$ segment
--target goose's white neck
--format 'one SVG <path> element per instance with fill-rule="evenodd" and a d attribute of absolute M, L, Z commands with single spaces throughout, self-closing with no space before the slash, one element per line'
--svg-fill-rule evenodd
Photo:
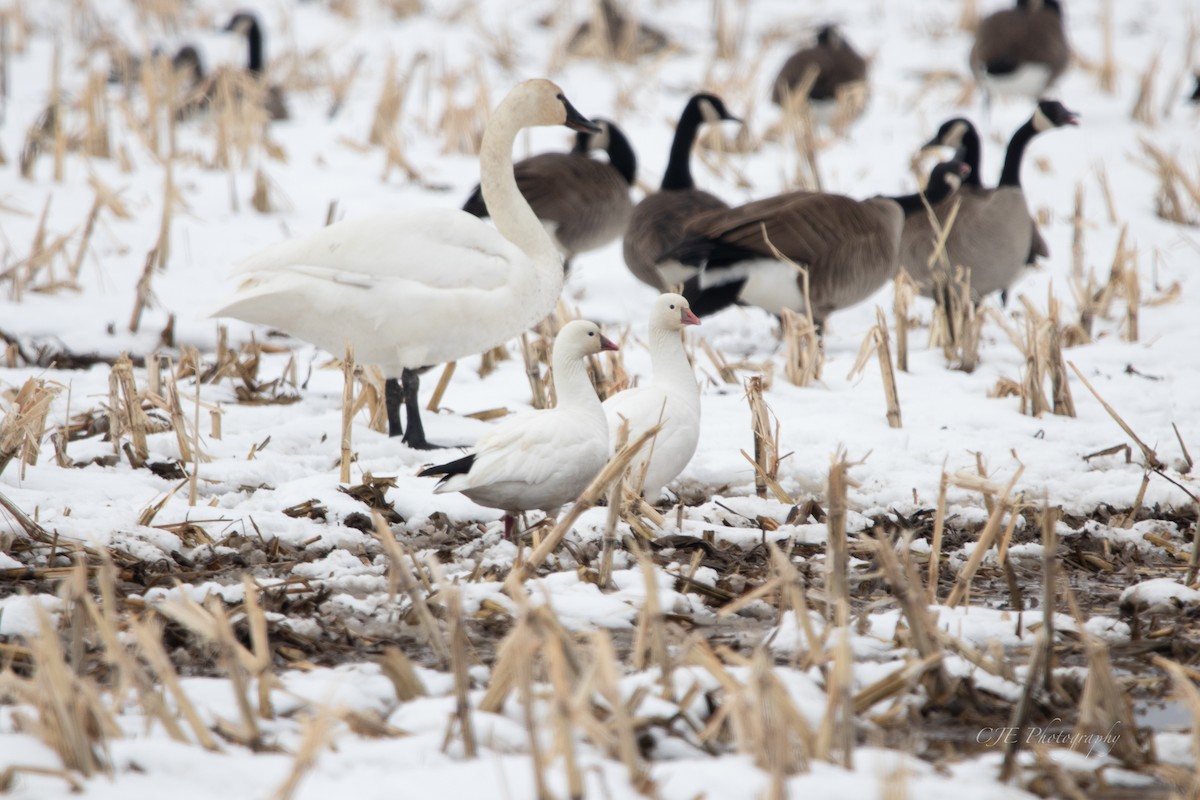
<path fill-rule="evenodd" d="M 571 409 L 573 413 L 586 412 L 594 412 L 603 418 L 603 411 L 599 398 L 586 370 L 585 360 L 577 356 L 562 354 L 555 352 L 552 359 L 553 369 L 553 381 L 557 402 L 556 408 Z"/>
<path fill-rule="evenodd" d="M 512 166 L 512 151 L 516 136 L 523 125 L 520 112 L 520 99 L 510 96 L 495 110 L 486 127 L 480 150 L 480 186 L 483 197 L 496 228 L 506 238 L 527 254 L 533 262 L 536 275 L 533 285 L 536 296 L 546 292 L 554 296 L 547 301 L 540 296 L 527 298 L 532 307 L 551 306 L 561 292 L 563 275 L 561 259 L 553 242 L 517 187 Z"/>
<path fill-rule="evenodd" d="M 653 380 L 664 387 L 681 389 L 688 395 L 696 394 L 698 390 L 694 372 L 685 352 L 680 331 L 659 327 L 652 325 L 649 330 L 651 364 L 653 372 Z"/>

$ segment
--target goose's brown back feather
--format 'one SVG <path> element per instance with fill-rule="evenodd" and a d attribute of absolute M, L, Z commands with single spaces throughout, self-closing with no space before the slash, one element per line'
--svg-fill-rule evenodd
<path fill-rule="evenodd" d="M 884 197 L 860 201 L 840 195 L 806 192 L 793 192 L 752 202 L 734 209 L 709 212 L 693 219 L 687 226 L 689 236 L 703 237 L 768 258 L 775 257 L 767 241 L 790 259 L 809 270 L 809 290 L 814 316 L 819 320 L 832 311 L 852 305 L 869 296 L 895 274 L 900 236 L 904 217 L 899 205 Z"/>
<path fill-rule="evenodd" d="M 1037 10 L 1010 9 L 997 12 L 986 17 L 980 22 L 970 56 L 971 69 L 978 74 L 984 71 L 988 64 L 1003 60 L 1012 64 L 1032 63 L 1045 64 L 1050 70 L 1049 84 L 1053 84 L 1067 67 L 1070 55 L 1061 17 L 1050 9 L 1043 7 Z"/>
<path fill-rule="evenodd" d="M 686 225 L 692 218 L 709 211 L 728 209 L 728 205 L 716 196 L 699 189 L 663 190 L 646 196 L 633 210 L 623 244 L 624 259 L 631 272 L 640 280 L 662 292 L 668 289 L 655 264 L 664 253 L 683 239 Z"/>
<path fill-rule="evenodd" d="M 802 50 L 792 55 L 782 67 L 773 85 L 772 102 L 781 104 L 786 90 L 791 91 L 800 83 L 810 66 L 816 66 L 818 73 L 809 96 L 816 100 L 831 100 L 835 98 L 838 88 L 846 84 L 866 80 L 866 61 L 847 44 L 837 48 L 816 46 Z"/>
<path fill-rule="evenodd" d="M 617 169 L 610 164 L 584 155 L 568 153 L 544 153 L 521 160 L 514 165 L 514 174 L 518 188 L 540 221 L 555 224 L 554 236 L 567 256 L 597 248 L 622 235 L 626 229 L 632 210 L 628 184 Z M 488 213 L 477 190 L 467 203 L 466 209 L 480 217 Z"/>
<path fill-rule="evenodd" d="M 946 256 L 951 267 L 962 266 L 971 269 L 972 296 L 978 299 L 994 291 L 1004 291 L 1015 281 L 1036 250 L 1035 241 L 1036 228 L 1021 190 L 1017 187 L 1001 187 L 994 189 L 964 187 L 954 196 L 933 206 L 940 225 L 946 223 L 955 204 L 960 203 L 959 210 L 946 241 Z M 926 214 L 915 214 L 905 220 L 901 240 L 899 262 L 914 279 L 923 293 L 928 295 L 932 291 L 933 273 L 927 265 L 934 249 L 935 234 Z M 1039 233 L 1037 240 L 1046 249 Z"/>

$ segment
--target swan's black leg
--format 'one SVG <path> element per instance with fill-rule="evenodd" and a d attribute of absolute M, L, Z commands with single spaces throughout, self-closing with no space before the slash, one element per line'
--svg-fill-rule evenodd
<path fill-rule="evenodd" d="M 418 396 L 419 382 L 419 373 L 407 368 L 402 371 L 401 388 L 406 409 L 407 429 L 403 436 L 404 443 L 413 449 L 438 449 L 437 445 L 432 444 L 427 441 L 420 416 L 420 410 Z"/>
<path fill-rule="evenodd" d="M 385 400 L 388 422 L 388 434 L 392 437 L 403 435 L 403 427 L 401 421 L 399 408 L 404 399 L 400 383 L 397 379 L 390 378 L 385 381 Z"/>

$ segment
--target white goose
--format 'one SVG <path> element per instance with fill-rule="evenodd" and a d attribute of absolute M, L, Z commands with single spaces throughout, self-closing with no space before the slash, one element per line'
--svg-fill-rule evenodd
<path fill-rule="evenodd" d="M 685 468 L 695 453 L 699 437 L 700 393 L 692 367 L 684 351 L 681 332 L 686 325 L 700 325 L 700 320 L 691 312 L 689 302 L 680 294 L 663 294 L 656 301 L 651 312 L 649 324 L 650 350 L 653 378 L 650 383 L 615 394 L 603 403 L 613 447 L 624 419 L 628 421 L 630 442 L 661 421 L 662 429 L 644 448 L 644 453 L 632 464 L 631 473 L 635 479 L 645 470 L 643 493 L 648 502 L 656 502 L 665 486 Z"/>
<path fill-rule="evenodd" d="M 577 319 L 563 326 L 554 343 L 552 357 L 552 379 L 558 402 L 554 409 L 535 411 L 504 422 L 480 438 L 471 455 L 421 471 L 418 476 L 442 476 L 434 491 L 438 493 L 460 492 L 478 504 L 504 510 L 504 535 L 510 538 L 515 515 L 535 508 L 555 517 L 563 504 L 575 499 L 609 460 L 608 429 L 603 408 L 587 373 L 585 357 L 606 350 L 617 350 L 617 346 L 600 334 L 597 324 Z"/>
<path fill-rule="evenodd" d="M 577 112 L 554 83 L 540 79 L 523 82 L 510 91 L 488 120 L 480 151 L 481 185 L 495 228 L 459 209 L 407 209 L 339 222 L 304 237 L 276 244 L 234 268 L 240 282 L 234 293 L 212 316 L 226 316 L 275 327 L 339 355 L 349 343 L 360 362 L 380 365 L 388 379 L 389 430 L 393 436 L 402 433 L 398 407 L 402 396 L 407 408 L 406 445 L 428 449 L 417 400 L 420 368 L 478 353 L 497 346 L 537 323 L 553 310 L 563 286 L 562 261 L 553 242 L 516 187 L 510 155 L 518 130 L 529 126 L 562 124 L 577 131 L 599 130 Z"/>

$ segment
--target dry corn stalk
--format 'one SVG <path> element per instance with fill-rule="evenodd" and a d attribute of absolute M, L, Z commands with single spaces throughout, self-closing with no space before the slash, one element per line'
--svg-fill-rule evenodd
<path fill-rule="evenodd" d="M 1156 124 L 1154 109 L 1154 86 L 1160 62 L 1161 52 L 1156 52 L 1140 79 L 1138 96 L 1131 113 L 1132 119 L 1147 126 L 1152 126 Z"/>
<path fill-rule="evenodd" d="M 878 355 L 887 409 L 886 415 L 890 427 L 897 428 L 902 427 L 902 422 L 895 376 L 891 360 L 889 339 L 886 322 L 882 309 L 877 307 L 877 322 L 868 333 L 861 346 L 854 366 L 847 376 L 848 381 L 861 374 L 872 354 Z"/>
<path fill-rule="evenodd" d="M 1044 329 L 1044 338 L 1046 350 L 1045 363 L 1050 375 L 1053 412 L 1056 415 L 1075 417 L 1076 413 L 1067 376 L 1065 362 L 1062 352 L 1062 333 L 1059 321 L 1059 305 L 1052 293 L 1049 298 L 1049 313 Z"/>
<path fill-rule="evenodd" d="M 1155 200 L 1156 212 L 1162 219 L 1179 224 L 1200 225 L 1200 170 L 1194 176 L 1186 170 L 1178 157 L 1168 153 L 1144 138 L 1140 144 L 1145 154 L 1149 158 L 1151 171 L 1159 178 L 1159 185 Z"/>
<path fill-rule="evenodd" d="M 957 486 L 981 491 L 988 500 L 991 507 L 988 520 L 980 534 L 979 539 L 966 564 L 959 573 L 958 579 L 946 602 L 947 606 L 951 608 L 957 607 L 967 594 L 974 576 L 986 554 L 997 541 L 1003 516 L 1013 512 L 1013 503 L 1010 498 L 1013 489 L 1024 470 L 1024 466 L 1019 466 L 1005 488 L 997 494 L 996 488 L 985 479 L 973 476 L 956 475 L 952 482 Z"/>
<path fill-rule="evenodd" d="M 936 633 L 936 626 L 927 609 L 927 599 L 913 565 L 909 537 L 900 541 L 904 554 L 903 567 L 891 541 L 884 532 L 878 532 L 874 539 L 874 546 L 885 576 L 908 624 L 913 646 L 921 658 L 929 660 L 936 665 L 930 672 L 931 680 L 926 685 L 934 702 L 939 703 L 951 696 L 949 677 L 940 663 L 942 653 Z"/>
<path fill-rule="evenodd" d="M 147 420 L 142 408 L 142 398 L 138 391 L 134 380 L 132 363 L 127 354 L 122 354 L 111 369 L 109 379 L 110 433 L 116 453 L 120 451 L 120 437 L 127 432 L 130 436 L 133 448 L 134 467 L 138 467 L 148 459 L 147 430 Z"/>
<path fill-rule="evenodd" d="M 820 379 L 824 359 L 824 355 L 819 332 L 809 316 L 799 314 L 785 307 L 782 311 L 781 320 L 782 336 L 784 344 L 784 375 L 787 380 L 797 386 L 807 386 Z"/>
<path fill-rule="evenodd" d="M 541 365 L 549 361 L 550 344 L 545 338 L 539 337 L 531 341 L 528 333 L 522 333 L 520 341 L 521 345 L 521 350 L 532 395 L 531 404 L 534 409 L 545 409 L 551 407 L 552 403 L 550 392 L 551 383 L 549 373 L 543 373 Z"/>
<path fill-rule="evenodd" d="M 24 464 L 36 465 L 40 449 L 40 442 L 46 428 L 46 420 L 52 403 L 61 391 L 61 386 L 40 379 L 30 378 L 25 382 L 12 400 L 0 422 L 0 474 L 12 459 L 20 456 Z"/>
<path fill-rule="evenodd" d="M 340 448 L 340 482 L 349 484 L 351 477 L 351 464 L 353 459 L 352 448 L 352 426 L 354 411 L 354 383 L 355 363 L 352 349 L 348 343 L 343 363 L 343 385 Z"/>
<path fill-rule="evenodd" d="M 784 87 L 780 105 L 783 112 L 782 119 L 784 130 L 792 139 L 795 151 L 802 156 L 797 162 L 792 181 L 792 188 L 804 190 L 821 191 L 821 181 L 817 155 L 820 146 L 809 100 L 809 96 L 820 71 L 812 65 L 792 88 Z"/>
<path fill-rule="evenodd" d="M 1104 0 L 1103 10 L 1101 14 L 1103 41 L 1102 61 L 1097 71 L 1097 75 L 1100 88 L 1104 93 L 1111 95 L 1116 92 L 1117 64 L 1115 52 L 1113 0 Z"/>
<path fill-rule="evenodd" d="M 31 660 L 37 666 L 30 678 L 20 677 L 10 670 L 0 676 L 0 692 L 17 697 L 18 710 L 14 712 L 14 724 L 35 735 L 59 756 L 65 768 L 79 772 L 85 777 L 109 770 L 108 741 L 120 735 L 120 728 L 101 700 L 100 689 L 90 678 L 77 674 L 63 649 L 59 634 L 46 611 L 37 605 L 36 613 L 39 635 L 28 638 Z"/>
<path fill-rule="evenodd" d="M 896 349 L 896 363 L 897 369 L 904 372 L 908 372 L 908 333 L 911 322 L 909 318 L 909 311 L 917 292 L 917 286 L 905 269 L 901 267 L 894 281 L 894 306 Z"/>
<path fill-rule="evenodd" d="M 755 486 L 758 497 L 766 497 L 769 485 L 778 486 L 778 470 L 781 459 L 779 452 L 779 421 L 775 417 L 775 426 L 772 432 L 771 419 L 774 415 L 770 410 L 763 397 L 763 379 L 758 376 L 752 376 L 746 382 L 746 396 L 750 408 L 754 448 L 754 461 L 756 465 Z"/>

